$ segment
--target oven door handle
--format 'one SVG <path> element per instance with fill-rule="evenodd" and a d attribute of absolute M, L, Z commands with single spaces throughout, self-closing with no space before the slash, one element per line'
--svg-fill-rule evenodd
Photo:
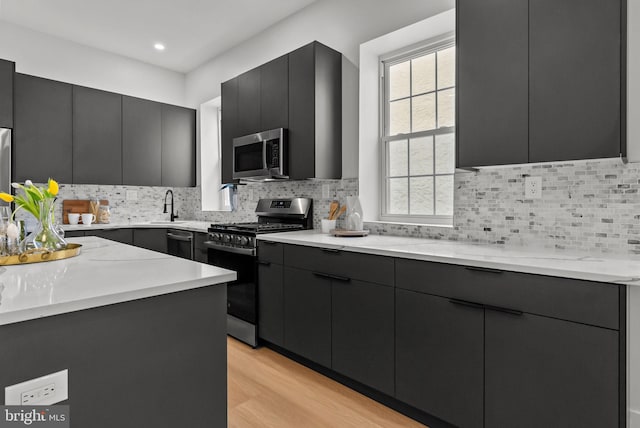
<path fill-rule="evenodd" d="M 251 248 L 236 248 L 218 244 L 212 241 L 204 241 L 203 245 L 211 249 L 237 254 L 252 256 L 256 255 L 255 249 Z"/>

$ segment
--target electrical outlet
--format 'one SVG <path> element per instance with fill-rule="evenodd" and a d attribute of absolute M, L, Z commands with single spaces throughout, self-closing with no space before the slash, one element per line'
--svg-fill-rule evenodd
<path fill-rule="evenodd" d="M 51 405 L 68 399 L 68 370 L 65 369 L 59 372 L 33 379 L 17 384 L 5 387 L 5 405 Z"/>
<path fill-rule="evenodd" d="M 137 191 L 133 190 L 127 190 L 126 193 L 126 200 L 129 200 L 134 201 L 138 199 L 138 195 Z"/>
<path fill-rule="evenodd" d="M 542 195 L 542 177 L 538 176 L 527 176 L 524 181 L 525 187 L 525 199 L 540 199 Z"/>

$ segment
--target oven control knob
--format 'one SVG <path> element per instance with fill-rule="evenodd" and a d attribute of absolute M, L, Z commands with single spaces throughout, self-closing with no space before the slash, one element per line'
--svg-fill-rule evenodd
<path fill-rule="evenodd" d="M 239 236 L 239 244 L 242 246 L 247 246 L 249 242 L 249 238 L 245 236 L 241 236 L 240 238 Z"/>
<path fill-rule="evenodd" d="M 220 241 L 220 234 L 218 233 L 214 233 L 211 235 L 211 239 L 214 241 Z"/>
<path fill-rule="evenodd" d="M 231 241 L 231 236 L 227 234 L 223 234 L 222 237 L 222 242 L 226 243 L 230 243 Z"/>

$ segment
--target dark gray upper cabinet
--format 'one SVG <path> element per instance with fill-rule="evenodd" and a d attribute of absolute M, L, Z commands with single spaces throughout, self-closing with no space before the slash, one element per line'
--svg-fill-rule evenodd
<path fill-rule="evenodd" d="M 528 158 L 528 0 L 457 0 L 457 33 L 456 38 L 458 61 L 457 96 L 456 105 L 458 114 L 456 122 L 457 154 L 457 167 L 470 167 L 488 165 L 526 163 Z"/>
<path fill-rule="evenodd" d="M 267 130 L 279 128 L 288 128 L 288 118 L 289 114 L 288 103 L 288 54 L 267 63 L 260 67 L 260 130 Z"/>
<path fill-rule="evenodd" d="M 122 184 L 122 95 L 90 88 L 73 86 L 73 183 L 80 184 Z"/>
<path fill-rule="evenodd" d="M 397 289 L 395 299 L 396 398 L 441 419 L 460 427 L 483 427 L 484 319 L 484 309 L 453 304 L 446 298 Z"/>
<path fill-rule="evenodd" d="M 162 104 L 162 175 L 161 182 L 162 186 L 192 187 L 196 185 L 195 152 L 195 135 L 196 123 L 195 110 L 177 106 Z"/>
<path fill-rule="evenodd" d="M 625 146 L 621 139 L 621 2 L 616 0 L 530 0 L 530 162 L 615 157 L 625 154 Z"/>
<path fill-rule="evenodd" d="M 233 154 L 233 138 L 237 137 L 242 135 L 238 131 L 238 86 L 239 78 L 237 77 L 221 84 L 221 113 L 222 117 L 221 126 L 221 137 L 222 141 L 221 148 L 221 152 L 222 164 L 221 168 L 222 174 L 222 183 L 229 183 L 233 181 L 233 166 L 232 162 Z"/>
<path fill-rule="evenodd" d="M 14 114 L 13 110 L 14 102 L 14 85 L 15 63 L 10 61 L 0 60 L 0 127 L 7 128 L 14 128 Z"/>
<path fill-rule="evenodd" d="M 625 426 L 624 420 L 619 420 L 618 414 L 620 401 L 619 388 L 619 367 L 619 332 L 555 319 L 526 314 L 518 316 L 492 311 L 485 311 L 485 380 L 485 428 L 510 427 L 532 428 L 537 427 L 614 427 Z"/>
<path fill-rule="evenodd" d="M 123 157 L 122 161 L 123 173 L 123 185 L 137 185 L 160 186 L 161 182 L 162 151 L 161 140 L 162 121 L 161 104 L 151 101 L 127 96 L 123 96 L 122 103 L 122 143 Z"/>
<path fill-rule="evenodd" d="M 341 54 L 316 41 L 296 50 L 289 54 L 289 123 L 288 140 L 289 175 L 291 179 L 320 178 L 342 178 L 342 58 Z"/>
<path fill-rule="evenodd" d="M 491 0 L 485 1 L 457 0 L 456 42 L 458 47 L 457 72 L 457 167 L 466 167 L 518 163 L 626 156 L 626 143 L 623 128 L 627 111 L 622 98 L 625 75 L 623 67 L 625 46 L 622 31 L 626 13 L 621 0 Z"/>
<path fill-rule="evenodd" d="M 261 83 L 260 79 L 261 75 L 261 68 L 255 68 L 238 76 L 238 130 L 239 136 L 246 135 L 262 131 L 260 127 L 261 123 L 260 115 L 261 107 L 260 94 L 261 96 Z"/>
<path fill-rule="evenodd" d="M 17 73 L 15 79 L 15 113 L 13 141 L 13 180 L 20 182 L 30 179 L 35 182 L 46 182 L 49 176 L 61 183 L 72 183 L 72 86 L 65 83 Z"/>

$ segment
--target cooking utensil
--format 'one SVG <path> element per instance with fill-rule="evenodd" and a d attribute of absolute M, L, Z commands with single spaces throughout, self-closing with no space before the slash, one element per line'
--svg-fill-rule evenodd
<path fill-rule="evenodd" d="M 332 220 L 336 219 L 336 216 L 338 212 L 339 206 L 339 202 L 337 201 L 332 201 L 330 205 L 329 214 L 328 220 Z"/>

